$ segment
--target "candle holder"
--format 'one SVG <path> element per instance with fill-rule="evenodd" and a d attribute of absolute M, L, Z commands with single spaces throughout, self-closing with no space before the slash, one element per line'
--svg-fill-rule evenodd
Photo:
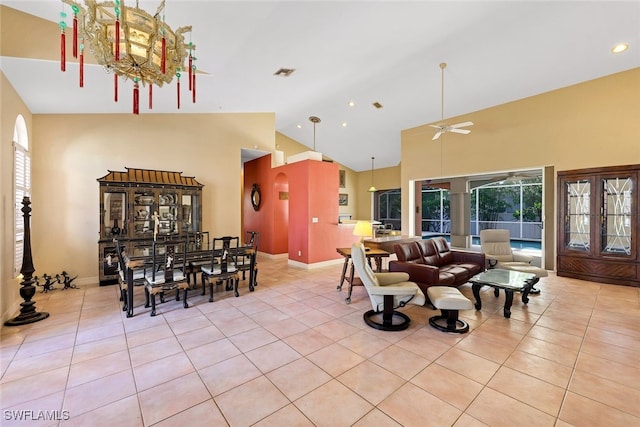
<path fill-rule="evenodd" d="M 29 197 L 24 197 L 22 202 L 23 206 L 21 210 L 24 218 L 24 236 L 23 257 L 21 271 L 23 278 L 21 284 L 20 295 L 24 300 L 21 304 L 20 314 L 14 318 L 5 322 L 5 326 L 18 326 L 32 323 L 48 318 L 50 313 L 36 311 L 35 303 L 32 299 L 36 291 L 34 284 L 33 275 L 35 271 L 32 259 L 30 232 L 30 212 L 33 210 L 29 207 L 31 203 Z"/>

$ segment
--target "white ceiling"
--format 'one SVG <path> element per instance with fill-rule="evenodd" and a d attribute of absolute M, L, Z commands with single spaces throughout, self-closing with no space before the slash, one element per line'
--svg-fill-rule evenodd
<path fill-rule="evenodd" d="M 197 76 L 198 103 L 192 104 L 183 91 L 181 113 L 250 112 L 275 112 L 276 130 L 313 148 L 313 125 L 307 118 L 313 114 L 323 120 L 316 126 L 316 148 L 323 154 L 357 171 L 368 170 L 374 155 L 376 168 L 398 165 L 400 158 L 400 130 L 440 120 L 441 72 L 438 63 L 448 62 L 445 77 L 445 118 L 457 116 L 640 66 L 640 1 L 491 1 L 198 1 L 166 0 L 165 19 L 173 28 L 192 24 L 192 40 L 197 46 L 197 68 L 210 74 Z M 33 113 L 130 113 L 130 98 L 121 87 L 121 102 L 112 102 L 112 81 L 99 66 L 85 66 L 85 88 L 77 88 L 77 65 L 68 63 L 66 74 L 59 71 L 59 62 L 1 57 L 2 70 Z M 1 1 L 5 5 L 56 22 L 62 7 L 58 0 Z M 154 113 L 176 113 L 174 86 L 154 91 Z M 619 41 L 631 44 L 625 54 L 613 55 L 609 50 Z M 272 75 L 280 67 L 297 69 L 288 79 Z M 139 1 L 140 6 L 153 14 L 160 1 Z M 380 102 L 385 108 L 375 110 L 371 103 Z M 147 113 L 145 102 L 141 101 L 141 114 Z M 134 6 L 134 0 L 124 0 L 125 5 Z M 53 30 L 51 37 L 56 39 L 59 33 Z M 351 99 L 356 107 L 346 106 Z"/>

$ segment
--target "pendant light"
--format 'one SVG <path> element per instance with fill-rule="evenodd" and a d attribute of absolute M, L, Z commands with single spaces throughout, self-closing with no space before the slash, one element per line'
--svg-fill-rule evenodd
<path fill-rule="evenodd" d="M 372 193 L 377 191 L 376 187 L 374 185 L 374 157 L 371 157 L 372 162 L 371 173 L 371 186 L 368 190 L 369 192 L 373 192 Z"/>
<path fill-rule="evenodd" d="M 313 124 L 313 128 L 314 132 L 313 137 L 313 150 L 315 153 L 316 149 L 316 124 L 321 122 L 320 118 L 319 118 L 316 116 L 310 116 L 309 119 Z"/>

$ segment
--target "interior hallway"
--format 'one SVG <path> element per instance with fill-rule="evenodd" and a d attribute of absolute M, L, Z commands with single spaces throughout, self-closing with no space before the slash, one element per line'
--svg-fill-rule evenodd
<path fill-rule="evenodd" d="M 366 327 L 361 316 L 371 306 L 364 288 L 354 288 L 351 305 L 344 304 L 346 289 L 336 291 L 342 264 L 310 271 L 289 267 L 286 259 L 272 260 L 259 256 L 259 286 L 250 294 L 246 282 L 241 282 L 239 299 L 219 286 L 212 304 L 197 292 L 190 293 L 188 310 L 170 298 L 158 307 L 158 317 L 149 317 L 141 288 L 136 288 L 135 317 L 127 319 L 121 309 L 117 286 L 91 286 L 36 294 L 37 310 L 51 313 L 48 319 L 25 327 L 1 328 L 1 386 L 2 425 L 74 426 L 201 426 L 333 426 L 515 426 L 627 426 L 640 424 L 640 289 L 556 277 L 553 273 L 538 284 L 542 294 L 532 296 L 527 307 L 515 296 L 511 320 L 502 316 L 503 293 L 496 299 L 491 288 L 483 288 L 483 310 L 460 313 L 471 324 L 471 332 L 462 335 L 441 333 L 426 323 L 434 310 L 411 305 L 405 309 L 413 321 L 408 331 L 382 332 Z M 17 422 L 7 419 L 8 410 L 67 411 L 70 420 Z M 459 289 L 472 300 L 471 286 L 465 285 Z"/>

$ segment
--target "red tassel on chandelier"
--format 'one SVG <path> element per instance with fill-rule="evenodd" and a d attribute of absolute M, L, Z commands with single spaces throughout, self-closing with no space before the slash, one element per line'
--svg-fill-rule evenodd
<path fill-rule="evenodd" d="M 188 63 L 189 69 L 189 91 L 193 90 L 192 89 L 192 81 L 193 71 L 192 73 L 193 59 L 191 53 L 189 56 L 189 65 Z"/>
<path fill-rule="evenodd" d="M 80 50 L 79 67 L 79 85 L 81 88 L 84 87 L 84 58 L 83 49 Z"/>
<path fill-rule="evenodd" d="M 60 48 L 60 52 L 61 56 L 60 59 L 61 71 L 65 72 L 66 70 L 66 38 L 64 30 L 61 33 Z"/>
<path fill-rule="evenodd" d="M 115 22 L 115 61 L 119 61 L 120 53 L 120 24 L 119 17 Z"/>
<path fill-rule="evenodd" d="M 60 20 L 58 23 L 61 30 L 60 47 L 60 63 L 61 71 L 64 72 L 66 71 L 66 40 L 65 31 L 67 26 L 65 20 L 66 14 L 63 10 L 60 14 Z"/>
<path fill-rule="evenodd" d="M 180 109 L 180 83 L 179 74 L 178 72 L 177 87 L 177 109 Z"/>
<path fill-rule="evenodd" d="M 74 13 L 73 24 L 73 57 L 76 58 L 78 57 L 78 36 L 77 21 L 77 17 Z"/>
<path fill-rule="evenodd" d="M 153 85 L 151 84 L 149 84 L 149 108 L 151 111 L 152 107 L 152 99 L 153 93 L 152 89 Z"/>
<path fill-rule="evenodd" d="M 133 90 L 133 114 L 138 115 L 139 113 L 139 87 L 138 82 L 136 77 Z"/>
<path fill-rule="evenodd" d="M 192 102 L 195 103 L 196 101 L 196 78 L 195 69 L 192 76 L 193 81 L 192 84 Z"/>
<path fill-rule="evenodd" d="M 118 78 L 117 74 L 114 74 L 114 102 L 118 102 Z"/>
<path fill-rule="evenodd" d="M 162 48 L 161 55 L 161 70 L 162 74 L 166 74 L 166 39 L 163 34 L 161 45 L 161 50 Z"/>

